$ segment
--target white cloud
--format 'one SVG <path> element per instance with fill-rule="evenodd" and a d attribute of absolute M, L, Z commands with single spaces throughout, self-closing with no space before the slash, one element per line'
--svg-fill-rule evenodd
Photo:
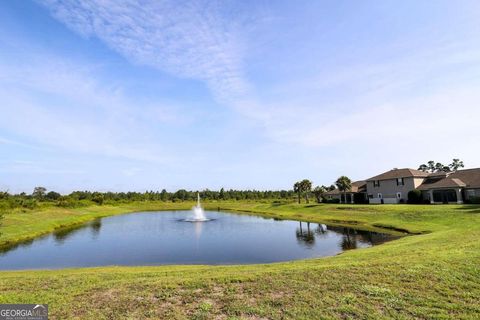
<path fill-rule="evenodd" d="M 452 92 L 460 100 L 450 101 L 455 104 L 462 103 L 463 111 L 457 121 L 464 129 L 471 125 L 471 118 L 463 115 L 479 117 L 473 106 L 479 100 L 473 91 L 468 93 L 468 101 L 454 93 L 460 87 L 451 85 L 462 76 L 451 78 L 443 75 L 437 76 L 436 71 L 446 67 L 478 62 L 477 51 L 465 50 L 469 45 L 440 41 L 432 41 L 425 51 L 415 52 L 379 63 L 334 68 L 331 73 L 319 75 L 317 79 L 300 79 L 286 80 L 277 97 L 263 104 L 256 98 L 245 74 L 244 55 L 247 46 L 243 32 L 247 28 L 237 16 L 233 17 L 225 15 L 227 3 L 214 1 L 189 1 L 180 3 L 173 1 L 141 2 L 133 0 L 120 2 L 103 0 L 75 1 L 42 0 L 55 17 L 85 37 L 95 36 L 132 61 L 170 72 L 178 76 L 197 79 L 205 82 L 219 101 L 224 102 L 242 115 L 254 120 L 266 131 L 267 136 L 279 142 L 298 143 L 308 146 L 326 146 L 338 143 L 377 138 L 379 134 L 386 139 L 397 139 L 403 135 L 411 136 L 413 132 L 443 134 L 446 126 L 444 115 L 450 113 L 450 106 L 439 100 L 442 91 Z M 335 105 L 315 105 L 314 99 L 309 101 L 295 98 L 305 92 L 308 97 L 313 91 L 332 90 L 352 85 L 357 94 L 344 97 L 338 92 Z M 402 97 L 416 86 L 435 81 L 445 81 L 444 86 L 435 91 L 408 98 Z M 391 128 L 403 127 L 402 133 Z M 431 121 L 424 120 L 426 114 Z M 375 128 L 371 124 L 375 120 Z"/>
<path fill-rule="evenodd" d="M 134 62 L 147 65 L 170 72 L 178 76 L 205 81 L 216 97 L 222 101 L 231 101 L 246 94 L 249 86 L 243 74 L 243 57 L 244 45 L 239 28 L 238 21 L 225 19 L 222 15 L 222 2 L 212 1 L 191 1 L 187 2 L 167 1 L 109 1 L 101 0 L 77 1 L 73 0 L 67 1 L 45 0 L 39 1 L 49 8 L 54 16 L 72 29 L 84 36 L 96 36 L 113 49 Z"/>

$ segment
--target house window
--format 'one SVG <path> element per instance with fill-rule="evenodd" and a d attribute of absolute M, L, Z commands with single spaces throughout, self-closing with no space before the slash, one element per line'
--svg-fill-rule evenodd
<path fill-rule="evenodd" d="M 397 181 L 397 186 L 404 186 L 404 178 L 398 178 L 396 179 Z"/>
<path fill-rule="evenodd" d="M 368 194 L 368 198 L 372 199 L 373 198 L 373 194 Z"/>
<path fill-rule="evenodd" d="M 397 199 L 401 199 L 402 195 L 399 191 L 396 195 L 397 197 Z"/>
<path fill-rule="evenodd" d="M 380 193 L 378 193 L 378 198 L 382 199 L 382 194 Z"/>
<path fill-rule="evenodd" d="M 378 180 L 374 181 L 373 180 L 374 187 L 380 187 L 380 181 Z"/>

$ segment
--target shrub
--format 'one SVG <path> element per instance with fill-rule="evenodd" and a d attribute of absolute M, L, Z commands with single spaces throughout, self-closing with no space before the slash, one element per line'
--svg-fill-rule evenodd
<path fill-rule="evenodd" d="M 408 192 L 408 203 L 411 204 L 419 204 L 423 203 L 422 192 L 419 190 L 412 190 Z"/>
<path fill-rule="evenodd" d="M 102 194 L 98 193 L 94 193 L 92 197 L 92 201 L 99 205 L 102 205 L 104 201 L 104 196 Z"/>
<path fill-rule="evenodd" d="M 68 197 L 61 197 L 58 201 L 56 205 L 59 207 L 68 208 L 73 208 L 77 207 L 82 206 L 82 202 Z"/>
<path fill-rule="evenodd" d="M 53 201 L 60 199 L 61 197 L 62 196 L 58 193 L 54 191 L 51 191 L 46 194 L 45 198 L 49 200 L 55 200 Z"/>
<path fill-rule="evenodd" d="M 34 199 L 25 199 L 21 200 L 21 207 L 24 208 L 29 209 L 33 209 L 37 207 L 38 205 L 37 201 Z"/>

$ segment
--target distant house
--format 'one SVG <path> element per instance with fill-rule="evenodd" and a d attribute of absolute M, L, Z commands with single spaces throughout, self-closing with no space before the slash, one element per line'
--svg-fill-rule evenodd
<path fill-rule="evenodd" d="M 351 190 L 347 191 L 346 193 L 342 192 L 338 189 L 335 189 L 326 193 L 325 196 L 326 198 L 331 200 L 334 199 L 338 199 L 340 203 L 368 203 L 366 184 L 366 181 L 356 181 L 352 183 Z"/>
<path fill-rule="evenodd" d="M 394 169 L 368 179 L 366 183 L 369 203 L 387 203 L 391 204 L 407 202 L 408 192 L 417 188 L 421 185 L 429 174 L 425 172 L 413 169 L 403 168 L 405 169 Z"/>
<path fill-rule="evenodd" d="M 429 173 L 413 169 L 404 168 L 406 169 L 394 169 L 373 177 L 366 180 L 366 187 L 369 203 L 403 203 L 408 201 L 408 193 L 412 190 L 421 190 L 424 201 L 431 203 L 464 203 L 480 197 L 480 168 L 463 170 L 459 170 L 451 173 L 443 172 Z"/>

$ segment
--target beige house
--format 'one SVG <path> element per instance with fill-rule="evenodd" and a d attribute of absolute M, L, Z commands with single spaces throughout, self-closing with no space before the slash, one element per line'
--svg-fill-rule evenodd
<path fill-rule="evenodd" d="M 408 192 L 418 188 L 429 174 L 425 172 L 413 169 L 406 168 L 402 169 L 394 169 L 368 179 L 366 184 L 369 203 L 377 204 L 384 203 L 389 204 L 402 203 L 406 203 L 408 199 Z"/>
<path fill-rule="evenodd" d="M 407 203 L 408 199 L 408 193 L 413 190 L 417 190 L 421 191 L 423 200 L 426 203 L 438 204 L 443 203 L 465 203 L 480 202 L 480 168 L 462 170 L 458 170 L 454 172 L 440 172 L 430 173 L 408 168 L 394 169 L 383 173 L 363 181 L 356 181 L 352 183 L 352 189 L 345 194 L 337 189 L 327 192 L 324 196 L 330 200 L 337 199 L 341 203 L 357 203 L 386 204 Z"/>
<path fill-rule="evenodd" d="M 480 200 L 480 168 L 460 170 L 453 172 L 443 172 L 429 173 L 413 169 L 404 168 L 406 169 L 394 169 L 371 178 L 367 179 L 366 186 L 369 203 L 377 204 L 382 203 L 406 203 L 408 199 L 408 192 L 414 190 L 418 190 L 422 191 L 422 196 L 425 202 L 434 203 L 462 203 Z"/>

